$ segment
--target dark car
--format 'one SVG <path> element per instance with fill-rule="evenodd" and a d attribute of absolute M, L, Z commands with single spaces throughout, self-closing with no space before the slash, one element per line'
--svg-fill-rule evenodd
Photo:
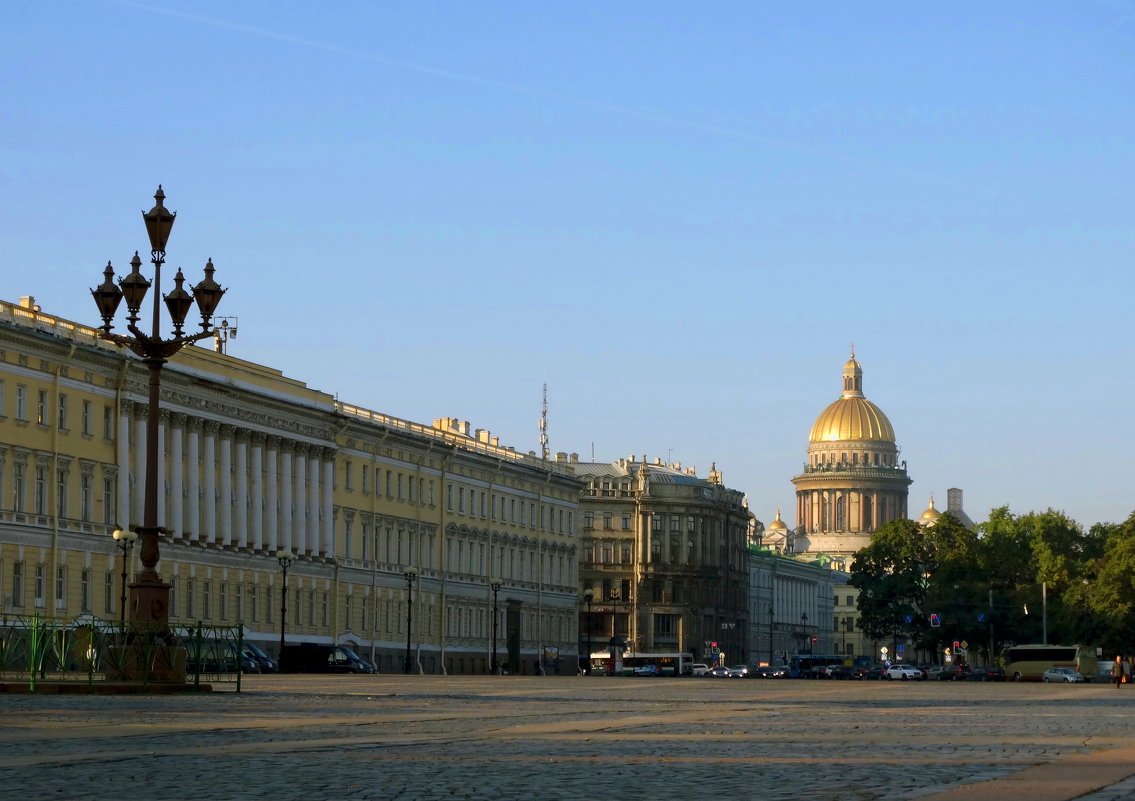
<path fill-rule="evenodd" d="M 885 673 L 885 669 L 880 666 L 874 666 L 867 669 L 864 673 L 863 678 L 866 680 L 883 680 Z"/>
<path fill-rule="evenodd" d="M 856 670 L 848 666 L 839 665 L 830 668 L 828 674 L 829 678 L 837 680 L 849 680 L 859 678 Z"/>
<path fill-rule="evenodd" d="M 707 671 L 701 675 L 706 678 L 733 678 L 734 675 L 729 668 L 722 666 L 716 666 L 707 670 Z"/>
<path fill-rule="evenodd" d="M 971 681 L 981 681 L 1002 682 L 1006 681 L 1006 675 L 1004 669 L 997 667 L 985 667 L 981 668 L 974 668 L 972 672 L 968 675 L 966 680 Z"/>
<path fill-rule="evenodd" d="M 368 668 L 358 656 L 347 646 L 334 646 L 311 643 L 302 643 L 294 645 L 285 645 L 281 652 L 279 663 L 281 672 L 290 673 L 344 673 L 361 674 L 370 672 Z"/>
<path fill-rule="evenodd" d="M 256 663 L 260 673 L 275 673 L 279 672 L 279 667 L 277 662 L 270 657 L 255 644 L 247 642 L 243 644 L 243 655 L 246 659 Z M 254 672 L 246 670 L 245 672 Z"/>
<path fill-rule="evenodd" d="M 786 678 L 789 673 L 788 669 L 782 666 L 770 666 L 766 665 L 751 669 L 749 675 L 752 678 L 768 679 L 775 678 Z"/>

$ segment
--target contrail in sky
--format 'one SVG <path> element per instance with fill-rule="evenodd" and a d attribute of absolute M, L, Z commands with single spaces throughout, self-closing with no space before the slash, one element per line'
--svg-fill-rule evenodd
<path fill-rule="evenodd" d="M 962 186 L 940 176 L 920 173 L 890 164 L 862 159 L 834 151 L 814 148 L 796 143 L 751 133 L 735 128 L 710 124 L 688 119 L 672 117 L 648 110 L 603 103 L 541 89 L 381 56 L 371 52 L 359 50 L 208 16 L 126 0 L 107 0 L 118 5 L 190 21 L 216 28 L 234 31 L 345 57 L 372 62 L 403 70 L 519 95 L 542 99 L 563 105 L 632 117 L 672 127 L 704 132 L 718 136 L 756 143 L 783 150 L 788 150 L 825 159 L 888 172 L 951 186 Z M 965 188 L 974 189 L 967 184 Z"/>

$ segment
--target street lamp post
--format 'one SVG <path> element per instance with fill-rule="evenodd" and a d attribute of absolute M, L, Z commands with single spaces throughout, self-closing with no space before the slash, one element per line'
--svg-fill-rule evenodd
<path fill-rule="evenodd" d="M 493 593 L 492 622 L 492 640 L 491 663 L 491 675 L 498 675 L 497 646 L 498 620 L 498 594 L 502 584 L 501 580 L 497 578 L 490 578 L 490 587 Z"/>
<path fill-rule="evenodd" d="M 587 606 L 586 631 L 586 645 L 587 649 L 586 656 L 585 671 L 587 675 L 591 675 L 591 653 L 592 649 L 591 632 L 591 607 L 594 595 L 593 589 L 589 588 L 584 591 L 584 596 Z"/>
<path fill-rule="evenodd" d="M 807 625 L 808 617 L 806 612 L 801 614 L 802 634 L 802 642 L 800 650 L 802 653 L 807 640 Z"/>
<path fill-rule="evenodd" d="M 121 612 L 121 621 L 125 624 L 126 614 L 127 575 L 129 556 L 134 547 L 137 537 L 135 532 L 116 528 L 112 535 L 116 545 L 121 550 L 123 558 L 122 563 L 122 574 L 120 604 Z"/>
<path fill-rule="evenodd" d="M 280 649 L 278 656 L 278 662 L 282 657 L 285 645 L 287 589 L 287 575 L 290 568 L 295 559 L 295 555 L 289 550 L 285 549 L 281 549 L 276 552 L 275 556 L 282 571 L 282 582 L 280 616 L 281 616 Z"/>
<path fill-rule="evenodd" d="M 210 258 L 204 269 L 205 278 L 189 291 L 182 287 L 186 280 L 180 268 L 174 278 L 175 288 L 163 298 L 173 325 L 172 337 L 161 339 L 161 268 L 165 260 L 166 246 L 176 215 L 164 207 L 165 194 L 160 185 L 155 195 L 156 205 L 143 216 L 151 246 L 151 262 L 154 266 L 154 281 L 147 280 L 140 272 L 141 261 L 136 251 L 131 263 L 132 271 L 115 284 L 113 267 L 109 261 L 104 271 L 104 283 L 91 291 L 103 322 L 97 333 L 100 338 L 134 352 L 149 367 L 148 404 L 143 523 L 135 527 L 140 543 L 141 573 L 131 587 L 131 616 L 134 628 L 161 635 L 168 632 L 169 585 L 162 581 L 157 569 L 160 556 L 158 539 L 165 529 L 158 525 L 160 403 L 160 373 L 166 361 L 187 345 L 213 336 L 210 321 L 225 291 L 212 279 L 215 269 Z M 151 284 L 156 285 L 153 300 L 151 334 L 146 334 L 138 327 L 140 309 Z M 130 337 L 111 333 L 116 310 L 124 298 L 129 311 L 127 328 Z M 183 331 L 187 315 L 195 301 L 201 316 L 201 333 L 187 334 Z"/>
<path fill-rule="evenodd" d="M 404 674 L 409 675 L 411 672 L 412 661 L 411 652 L 412 628 L 413 585 L 418 576 L 418 570 L 412 566 L 408 566 L 403 569 L 403 574 L 406 580 L 408 592 L 407 601 L 407 639 L 404 663 Z"/>
<path fill-rule="evenodd" d="M 774 609 L 772 605 L 770 605 L 768 610 L 769 616 L 769 657 L 768 662 L 769 666 L 773 666 L 774 652 L 774 634 L 775 630 L 774 615 Z"/>

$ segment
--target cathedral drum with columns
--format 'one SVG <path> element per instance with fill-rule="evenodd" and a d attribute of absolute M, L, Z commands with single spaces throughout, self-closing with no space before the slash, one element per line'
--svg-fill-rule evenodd
<path fill-rule="evenodd" d="M 850 556 L 870 542 L 872 533 L 889 521 L 907 516 L 907 494 L 911 482 L 904 462 L 900 463 L 893 427 L 883 411 L 863 395 L 862 368 L 853 355 L 844 365 L 842 394 L 820 414 L 810 432 L 807 454 L 808 460 L 803 472 L 792 479 L 796 489 L 798 526 L 792 548 L 797 554 L 821 552 L 834 556 Z"/>

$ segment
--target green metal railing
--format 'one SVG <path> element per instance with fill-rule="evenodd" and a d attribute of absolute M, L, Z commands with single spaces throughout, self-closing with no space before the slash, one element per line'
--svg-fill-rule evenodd
<path fill-rule="evenodd" d="M 173 626 L 164 634 L 140 632 L 129 624 L 90 617 L 65 619 L 38 615 L 8 615 L 0 616 L 0 681 L 26 682 L 32 692 L 42 682 L 85 683 L 92 688 L 95 683 L 115 682 L 166 683 L 173 677 L 199 688 L 203 680 L 210 683 L 234 683 L 240 691 L 243 644 L 243 626 Z"/>

